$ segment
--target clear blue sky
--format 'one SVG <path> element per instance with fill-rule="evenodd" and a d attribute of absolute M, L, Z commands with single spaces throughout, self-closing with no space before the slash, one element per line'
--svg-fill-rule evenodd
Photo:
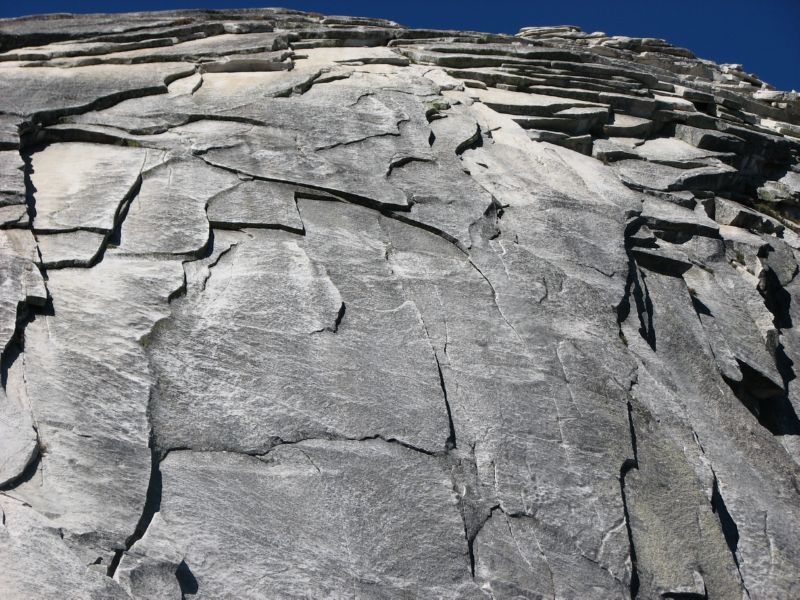
<path fill-rule="evenodd" d="M 800 0 L 492 0 L 388 0 L 380 1 L 282 0 L 280 6 L 329 14 L 366 16 L 388 18 L 412 27 L 450 28 L 512 33 L 526 25 L 575 24 L 586 30 L 643 37 L 658 37 L 691 49 L 699 56 L 719 62 L 735 62 L 781 89 L 800 89 Z M 130 0 L 106 1 L 56 0 L 44 1 L 0 0 L 0 16 L 5 17 L 52 12 L 114 12 L 179 8 L 214 8 L 266 6 L 263 2 L 243 0 Z"/>

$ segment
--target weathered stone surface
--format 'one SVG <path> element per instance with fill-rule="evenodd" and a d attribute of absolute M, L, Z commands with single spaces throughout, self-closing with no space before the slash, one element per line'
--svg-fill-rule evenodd
<path fill-rule="evenodd" d="M 800 383 L 800 277 L 800 97 L 777 91 L 736 65 L 716 65 L 661 40 L 585 33 L 575 26 L 525 28 L 517 35 L 410 29 L 392 22 L 273 9 L 223 10 L 0 19 L 0 579 L 1 598 L 491 598 L 780 600 L 800 597 Z"/>
<path fill-rule="evenodd" d="M 474 90 L 470 94 L 494 110 L 502 113 L 532 117 L 545 117 L 552 116 L 564 110 L 580 107 L 598 106 L 584 101 L 560 98 L 556 96 L 529 94 L 492 88 Z"/>
<path fill-rule="evenodd" d="M 282 228 L 299 233 L 303 232 L 303 224 L 297 210 L 296 195 L 303 192 L 303 188 L 286 184 L 256 180 L 240 181 L 233 188 L 217 194 L 209 200 L 207 210 L 208 219 L 213 227 L 226 228 L 242 228 L 253 227 Z M 306 190 L 306 194 L 315 193 L 311 190 Z"/>
<path fill-rule="evenodd" d="M 140 175 L 147 156 L 146 150 L 76 142 L 52 145 L 33 155 L 31 180 L 36 198 L 36 211 L 33 226 L 36 231 L 51 232 L 85 229 L 103 233 L 110 232 L 114 227 L 123 203 L 140 182 Z"/>
<path fill-rule="evenodd" d="M 103 248 L 109 235 L 86 230 L 76 230 L 59 233 L 37 234 L 37 243 L 43 266 L 49 269 L 68 267 L 86 267 L 91 266 L 101 257 Z"/>
<path fill-rule="evenodd" d="M 339 226 L 338 211 L 347 214 L 346 207 L 334 202 L 302 201 L 306 239 L 279 231 L 251 231 L 252 239 L 237 244 L 214 265 L 201 293 L 189 294 L 174 305 L 175 317 L 155 333 L 148 349 L 158 372 L 159 398 L 153 410 L 156 438 L 160 447 L 263 452 L 279 441 L 294 441 L 310 437 L 364 438 L 379 435 L 434 452 L 444 447 L 447 436 L 447 413 L 435 360 L 418 311 L 404 297 L 384 258 L 385 246 L 358 233 L 357 226 L 379 228 L 370 211 L 359 209 Z M 337 234 L 362 237 L 355 247 L 337 241 Z M 397 374 L 397 364 L 413 376 Z M 232 418 L 231 408 L 240 414 L 242 419 Z M 235 370 L 241 373 L 234 381 L 229 374 Z M 254 297 L 263 298 L 264 304 L 253 304 Z M 341 276 L 342 263 L 350 267 Z"/>
<path fill-rule="evenodd" d="M 25 165 L 21 157 L 17 151 L 10 150 L 6 151 L 0 151 L 0 206 L 4 207 L 12 205 L 18 205 L 25 204 L 25 183 L 22 174 Z"/>
<path fill-rule="evenodd" d="M 9 486 L 24 475 L 26 470 L 37 457 L 39 450 L 38 438 L 27 396 L 22 369 L 22 363 L 18 355 L 14 361 L 6 370 L 5 390 L 0 393 L 0 454 L 0 488 Z"/>
<path fill-rule="evenodd" d="M 73 596 L 93 600 L 122 599 L 127 597 L 123 590 L 101 571 L 88 568 L 79 555 L 72 551 L 60 536 L 58 526 L 40 513 L 24 503 L 4 495 L 0 500 L 0 510 L 2 517 L 0 528 L 0 557 L 5 565 L 14 565 L 0 572 L 0 586 L 8 597 L 29 600 L 45 597 L 58 597 L 66 592 Z M 47 564 L 49 568 L 43 569 L 42 564 Z"/>
<path fill-rule="evenodd" d="M 446 465 L 435 459 L 381 440 L 358 442 L 312 441 L 280 446 L 261 458 L 233 454 L 176 451 L 162 462 L 164 485 L 159 521 L 152 525 L 152 537 L 178 541 L 202 596 L 216 597 L 263 598 L 266 574 L 269 594 L 277 597 L 349 595 L 385 598 L 405 594 L 446 598 L 469 598 L 482 596 L 470 577 L 468 552 L 463 539 L 463 527 Z M 193 492 L 199 483 L 203 493 Z"/>
<path fill-rule="evenodd" d="M 141 186 L 127 209 L 127 214 L 122 225 L 118 252 L 128 254 L 195 254 L 200 252 L 208 245 L 210 230 L 205 209 L 212 198 L 238 185 L 240 181 L 234 174 L 211 167 L 196 158 L 176 158 L 165 161 L 143 174 Z"/>
<path fill-rule="evenodd" d="M 10 63 L 0 63 L 0 99 L 0 110 L 17 116 L 40 115 L 50 120 L 58 115 L 74 113 L 93 108 L 101 104 L 112 104 L 126 96 L 138 96 L 164 92 L 169 81 L 193 73 L 193 67 L 179 63 L 160 63 L 153 65 L 132 65 L 123 70 L 113 65 L 81 66 L 67 69 L 49 66 L 33 68 L 20 67 Z"/>
<path fill-rule="evenodd" d="M 724 198 L 715 198 L 714 205 L 714 218 L 719 224 L 745 228 L 756 231 L 762 231 L 766 233 L 781 232 L 784 226 L 775 219 Z"/>
<path fill-rule="evenodd" d="M 622 181 L 634 189 L 664 191 L 701 190 L 705 189 L 716 191 L 729 187 L 733 177 L 737 172 L 734 168 L 721 163 L 711 166 L 704 166 L 692 168 L 682 168 L 654 162 L 648 162 L 641 160 L 619 160 L 614 166 L 619 174 Z"/>
<path fill-rule="evenodd" d="M 28 305 L 43 305 L 49 297 L 41 274 L 35 263 L 37 259 L 37 249 L 35 239 L 28 230 L 0 230 L 0 270 L 2 277 L 0 284 L 0 352 L 5 352 L 14 335 L 18 321 L 22 320 Z"/>
<path fill-rule="evenodd" d="M 0 206 L 0 228 L 23 227 L 29 226 L 29 215 L 27 207 L 25 204 L 15 204 L 17 205 Z"/>
<path fill-rule="evenodd" d="M 60 529 L 64 540 L 89 563 L 97 559 L 107 566 L 114 551 L 125 547 L 125 541 L 133 532 L 147 492 L 151 464 L 148 413 L 151 379 L 142 343 L 155 323 L 170 312 L 166 301 L 183 283 L 179 262 L 107 257 L 93 269 L 62 269 L 49 272 L 48 288 L 53 298 L 52 314 L 38 315 L 25 329 L 24 379 L 43 454 L 37 473 L 14 489 L 14 495 L 51 519 Z"/>
<path fill-rule="evenodd" d="M 705 166 L 714 162 L 707 160 L 725 156 L 719 152 L 701 150 L 680 140 L 672 138 L 656 138 L 644 142 L 636 148 L 636 153 L 645 160 L 656 163 L 681 168 L 693 168 Z"/>

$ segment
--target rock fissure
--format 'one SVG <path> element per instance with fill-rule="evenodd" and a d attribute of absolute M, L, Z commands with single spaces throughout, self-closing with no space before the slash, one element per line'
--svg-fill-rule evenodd
<path fill-rule="evenodd" d="M 633 459 L 626 459 L 623 463 L 620 469 L 619 479 L 620 491 L 626 528 L 628 536 L 630 565 L 631 570 L 629 583 L 630 595 L 632 599 L 638 598 L 640 583 L 635 544 L 625 485 L 625 478 L 631 470 L 639 468 L 637 453 L 637 445 L 636 432 L 633 419 L 633 408 L 630 400 L 628 403 L 628 416 L 631 440 L 631 444 L 634 454 Z"/>

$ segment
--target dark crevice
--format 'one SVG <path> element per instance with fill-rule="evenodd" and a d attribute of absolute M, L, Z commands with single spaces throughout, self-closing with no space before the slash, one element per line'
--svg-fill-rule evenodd
<path fill-rule="evenodd" d="M 449 455 L 451 451 L 455 450 L 457 446 L 455 429 L 444 376 L 439 356 L 431 340 L 429 330 L 420 312 L 419 317 L 422 324 L 426 339 L 428 340 L 436 364 L 440 387 L 444 401 L 448 422 L 448 436 L 445 442 L 445 447 L 444 452 Z M 385 250 L 384 257 L 390 263 L 389 267 L 393 275 L 395 275 L 394 271 L 391 267 L 390 255 L 392 250 L 392 244 L 388 243 Z M 445 357 L 447 354 L 447 341 L 445 341 L 444 348 Z M 407 301 L 414 302 L 406 296 L 404 289 L 404 296 Z"/>
<path fill-rule="evenodd" d="M 626 493 L 625 479 L 630 470 L 639 468 L 637 446 L 636 434 L 633 417 L 633 408 L 630 400 L 628 403 L 628 416 L 632 450 L 635 458 L 625 460 L 622 464 L 619 478 L 624 517 L 629 543 L 629 552 L 631 563 L 630 590 L 630 596 L 632 600 L 637 600 L 640 585 L 637 559 Z"/>
<path fill-rule="evenodd" d="M 478 244 L 484 246 L 486 241 L 497 239 L 501 235 L 500 222 L 504 214 L 504 207 L 493 195 L 491 201 L 481 216 L 470 224 L 468 229 L 470 238 L 470 249 Z"/>
<path fill-rule="evenodd" d="M 2 486 L 0 486 L 0 492 L 4 492 L 9 491 L 23 484 L 32 480 L 38 471 L 43 459 L 47 451 L 41 440 L 38 440 L 36 450 L 32 459 L 18 476 L 8 481 Z M 38 430 L 37 435 L 38 438 Z"/>
<path fill-rule="evenodd" d="M 465 255 L 469 256 L 461 241 L 442 230 L 438 228 L 412 219 L 399 212 L 393 212 L 395 209 L 389 207 L 383 208 L 376 209 L 384 216 L 418 228 L 440 237 L 454 246 Z"/>
<path fill-rule="evenodd" d="M 255 118 L 233 115 L 194 113 L 183 113 L 179 115 L 169 115 L 174 118 L 166 124 L 156 124 L 145 127 L 120 127 L 104 124 L 98 126 L 108 129 L 112 128 L 131 136 L 156 136 L 187 125 L 201 121 L 224 122 L 237 123 L 255 126 L 266 126 L 266 122 Z M 83 129 L 81 123 L 59 123 L 60 127 L 56 129 L 47 129 L 43 131 L 47 137 L 65 137 L 69 138 L 61 141 L 83 141 L 79 139 L 69 139 L 74 138 L 100 136 L 107 136 L 114 140 L 118 140 L 116 144 L 127 144 L 128 140 L 124 137 L 106 132 L 99 132 Z M 218 149 L 225 146 L 213 146 L 202 149 L 192 150 L 193 155 L 199 156 L 211 150 Z M 147 148 L 147 140 L 131 140 Z M 69 129 L 64 126 L 69 125 L 75 129 Z"/>
<path fill-rule="evenodd" d="M 445 403 L 449 427 L 449 434 L 445 444 L 445 450 L 448 451 L 455 449 L 457 446 L 455 429 L 450 405 L 448 399 L 447 391 L 441 366 L 441 365 L 439 360 L 434 351 L 434 357 L 436 362 L 440 385 Z"/>
<path fill-rule="evenodd" d="M 55 231 L 35 230 L 33 234 L 52 233 L 60 234 L 86 231 L 105 235 L 94 255 L 85 264 L 82 262 L 68 261 L 64 264 L 55 264 L 50 267 L 55 268 L 77 266 L 90 268 L 103 260 L 106 250 L 110 247 L 119 247 L 121 240 L 121 230 L 131 203 L 140 191 L 143 179 L 140 173 L 128 191 L 120 201 L 113 219 L 113 227 L 110 231 L 88 227 L 83 227 L 67 229 L 60 229 Z M 30 220 L 33 226 L 36 214 L 35 203 L 35 195 L 36 189 L 30 177 L 34 170 L 32 166 L 32 154 L 43 149 L 42 145 L 30 147 L 28 152 L 22 155 L 26 165 L 25 172 L 26 195 Z"/>
<path fill-rule="evenodd" d="M 186 296 L 188 289 L 188 283 L 185 269 L 184 268 L 181 284 L 177 288 L 170 292 L 167 298 L 167 304 L 170 304 L 177 299 Z M 148 341 L 156 327 L 158 325 L 163 321 L 167 321 L 171 316 L 170 317 L 166 317 L 156 322 L 151 330 L 151 334 L 145 337 Z"/>
<path fill-rule="evenodd" d="M 85 128 L 80 124 L 67 123 L 63 124 L 59 123 L 57 128 L 49 127 L 38 129 L 35 134 L 30 136 L 32 143 L 48 145 L 53 143 L 80 142 L 119 146 L 140 147 L 158 149 L 154 145 L 150 145 L 144 140 L 131 139 L 138 134 L 106 125 L 102 126 L 104 130 Z"/>
<path fill-rule="evenodd" d="M 760 273 L 759 280 L 758 289 L 764 299 L 765 304 L 767 308 L 773 316 L 773 322 L 776 328 L 781 329 L 788 329 L 793 327 L 790 309 L 791 305 L 791 296 L 781 284 L 779 279 L 775 272 L 770 268 L 766 268 Z"/>
<path fill-rule="evenodd" d="M 121 232 L 122 226 L 126 218 L 131 204 L 134 198 L 139 194 L 143 181 L 142 175 L 140 174 L 128 192 L 121 201 L 116 212 L 114 219 L 114 226 L 112 230 L 109 234 L 100 253 L 101 260 L 104 252 L 109 246 L 118 247 L 121 243 Z"/>
<path fill-rule="evenodd" d="M 502 507 L 498 504 L 489 508 L 487 512 L 479 523 L 475 524 L 474 531 L 468 533 L 467 537 L 471 576 L 475 578 L 475 561 L 474 544 L 478 535 L 487 522 L 491 519 L 495 511 L 503 512 Z"/>
<path fill-rule="evenodd" d="M 350 73 L 345 72 L 341 73 L 318 71 L 306 80 L 284 91 L 275 94 L 275 97 L 289 97 L 295 95 L 303 95 L 308 91 L 316 84 L 322 84 L 334 81 L 346 79 L 350 78 Z"/>
<path fill-rule="evenodd" d="M 762 426 L 774 435 L 800 435 L 800 420 L 797 415 L 785 389 L 778 389 L 775 383 L 769 380 L 745 363 L 737 360 L 742 377 L 741 381 L 735 381 L 723 376 L 723 378 L 739 401 L 744 405 Z"/>
<path fill-rule="evenodd" d="M 24 152 L 20 149 L 20 155 L 24 163 L 24 181 L 26 198 L 26 202 L 29 220 L 32 228 L 37 212 L 36 214 L 35 192 L 37 191 L 32 181 L 31 176 L 33 172 L 32 159 L 32 152 Z"/>
<path fill-rule="evenodd" d="M 220 264 L 223 259 L 227 260 L 227 256 L 231 253 L 235 254 L 238 250 L 238 243 L 233 243 L 227 248 L 221 251 L 217 257 L 206 266 L 207 270 L 207 274 L 204 279 L 200 283 L 200 290 L 205 291 L 208 281 L 212 276 L 214 267 Z M 209 255 L 211 254 L 214 242 L 214 234 L 212 228 L 209 246 Z"/>
<path fill-rule="evenodd" d="M 193 39 L 194 35 L 211 36 L 223 34 L 225 30 L 222 24 L 216 22 L 185 25 L 189 21 L 182 19 L 174 19 L 163 30 L 160 25 L 155 26 L 156 33 L 152 32 L 155 25 L 149 24 L 122 27 L 119 31 L 109 32 L 100 30 L 90 31 L 76 31 L 72 29 L 66 29 L 62 32 L 48 31 L 49 32 L 36 31 L 29 33 L 17 33 L 11 34 L 4 32 L 0 33 L 0 43 L 5 51 L 15 50 L 26 47 L 48 45 L 55 42 L 70 41 L 125 43 L 139 42 L 152 39 L 154 35 L 167 38 L 172 37 L 177 38 L 178 43 Z M 18 20 L 28 19 L 32 17 L 22 17 Z M 212 11 L 204 11 L 210 15 Z M 64 15 L 53 15 L 59 17 Z"/>
<path fill-rule="evenodd" d="M 639 268 L 636 260 L 630 250 L 628 250 L 628 271 L 625 292 L 623 299 L 617 307 L 617 320 L 620 327 L 620 337 L 625 338 L 620 325 L 627 320 L 631 310 L 631 298 L 633 299 L 639 322 L 639 334 L 648 344 L 652 350 L 656 352 L 656 334 L 653 321 L 654 309 L 646 283 L 646 272 Z"/>
<path fill-rule="evenodd" d="M 637 299 L 637 308 L 639 315 L 641 325 L 640 330 L 641 335 L 648 343 L 654 352 L 656 349 L 656 334 L 653 321 L 654 309 L 647 285 L 646 276 L 645 272 L 640 269 L 641 285 L 639 286 L 639 294 L 644 293 L 643 298 Z M 643 306 L 639 304 L 643 301 Z M 644 315 L 646 315 L 646 319 L 643 319 Z"/>
<path fill-rule="evenodd" d="M 146 532 L 156 512 L 160 510 L 162 494 L 162 479 L 158 452 L 155 448 L 152 431 L 149 446 L 151 450 L 151 472 L 142 513 L 132 535 L 127 538 L 123 549 L 117 549 L 107 569 L 107 575 L 113 578 L 123 556 Z"/>
<path fill-rule="evenodd" d="M 228 448 L 195 448 L 190 446 L 170 447 L 162 447 L 156 443 L 158 457 L 162 460 L 170 453 L 179 451 L 202 452 L 224 452 L 260 458 L 266 457 L 276 449 L 282 446 L 295 445 L 305 442 L 316 441 L 341 442 L 361 442 L 378 440 L 387 443 L 397 445 L 412 451 L 436 458 L 446 456 L 446 451 L 433 451 L 422 448 L 396 438 L 378 434 L 360 437 L 353 437 L 334 434 L 328 435 L 301 436 L 296 439 L 285 439 L 278 437 L 271 438 L 263 450 L 246 451 Z"/>
<path fill-rule="evenodd" d="M 633 600 L 637 599 L 640 584 L 639 579 L 636 553 L 627 502 L 625 487 L 625 477 L 632 468 L 637 468 L 634 461 L 628 459 L 623 463 L 620 474 L 620 485 L 625 523 L 629 541 L 629 551 L 631 562 L 630 591 L 630 595 Z"/>
<path fill-rule="evenodd" d="M 343 437 L 321 438 L 322 439 L 329 439 L 332 441 L 355 441 L 357 442 L 375 440 L 380 440 L 386 443 L 395 444 L 403 447 L 409 450 L 427 455 L 432 457 L 441 456 L 443 452 L 436 452 L 424 449 L 414 445 L 392 437 L 387 437 L 381 434 L 377 434 L 375 435 L 356 438 L 341 436 Z"/>
<path fill-rule="evenodd" d="M 689 288 L 690 297 L 693 308 L 699 317 L 701 315 L 713 317 L 713 315 L 707 305 L 706 305 L 699 299 L 691 288 Z"/>
<path fill-rule="evenodd" d="M 16 330 L 13 337 L 0 356 L 0 385 L 4 391 L 7 386 L 9 368 L 18 360 L 23 360 L 24 348 L 24 329 L 39 316 L 50 315 L 54 314 L 52 303 L 49 299 L 44 307 L 32 307 L 22 302 L 17 311 L 18 318 Z M 34 422 L 34 429 L 37 435 L 37 444 L 35 452 L 30 461 L 21 473 L 0 487 L 0 491 L 8 491 L 32 479 L 38 470 L 43 456 L 47 450 L 40 439 Z"/>
<path fill-rule="evenodd" d="M 271 230 L 278 230 L 285 231 L 289 233 L 302 236 L 306 234 L 304 228 L 296 228 L 284 224 L 274 223 L 253 223 L 226 221 L 215 221 L 209 220 L 210 226 L 215 229 L 226 230 L 256 229 Z"/>
<path fill-rule="evenodd" d="M 390 137 L 400 137 L 401 135 L 398 127 L 398 132 L 385 132 L 369 135 L 353 140 L 342 142 L 338 142 L 327 145 L 314 148 L 317 152 L 330 150 L 353 145 L 377 138 Z M 397 124 L 398 126 L 404 122 L 405 122 L 409 119 L 402 119 Z"/>
<path fill-rule="evenodd" d="M 646 271 L 638 269 L 634 260 L 633 267 L 635 270 L 632 280 L 632 294 L 637 310 L 640 325 L 639 330 L 640 335 L 648 344 L 653 351 L 656 351 L 656 335 L 653 320 L 653 306 L 646 283 Z"/>
<path fill-rule="evenodd" d="M 783 389 L 779 391 L 772 382 L 765 381 L 763 377 L 747 365 L 740 362 L 740 367 L 743 377 L 742 382 L 727 381 L 737 397 L 757 419 L 761 425 L 775 435 L 800 435 L 800 421 L 788 396 L 789 383 L 796 378 L 793 361 L 788 357 L 782 344 L 778 343 L 774 350 L 775 365 L 782 379 Z M 773 325 L 778 331 L 792 329 L 794 325 L 791 315 L 791 294 L 784 288 L 773 268 L 766 267 L 761 271 L 757 288 L 764 300 L 764 304 L 773 317 Z M 759 251 L 759 257 L 766 258 L 773 249 L 767 245 L 765 252 Z"/>
<path fill-rule="evenodd" d="M 476 131 L 467 139 L 459 143 L 455 149 L 455 154 L 458 156 L 462 155 L 465 151 L 479 148 L 483 146 L 483 141 L 480 126 L 476 123 Z"/>
<path fill-rule="evenodd" d="M 335 318 L 333 326 L 327 326 L 321 329 L 315 330 L 310 333 L 315 334 L 322 333 L 324 332 L 337 333 L 340 325 L 345 315 L 346 311 L 346 304 L 343 302 L 341 302 Z"/>
<path fill-rule="evenodd" d="M 482 497 L 479 490 L 480 486 L 475 457 L 475 448 L 473 444 L 468 451 L 454 449 L 447 452 L 445 458 L 449 468 L 453 492 L 458 496 L 458 506 L 463 526 L 465 540 L 468 552 L 471 572 L 474 578 L 475 567 L 474 542 L 478 534 L 493 512 L 499 505 L 490 506 Z"/>
<path fill-rule="evenodd" d="M 148 96 L 165 94 L 169 91 L 167 85 L 173 81 L 193 73 L 194 69 L 190 72 L 185 71 L 166 78 L 164 84 L 116 92 L 96 99 L 84 105 L 40 111 L 34 115 L 31 120 L 44 126 L 54 123 L 61 117 L 109 109 L 115 105 L 126 100 Z"/>
<path fill-rule="evenodd" d="M 397 159 L 392 159 L 385 174 L 385 177 L 388 178 L 391 176 L 395 169 L 399 169 L 408 164 L 415 162 L 431 163 L 433 161 L 428 158 L 422 158 L 414 156 L 404 156 Z"/>
<path fill-rule="evenodd" d="M 711 503 L 712 511 L 718 516 L 724 538 L 732 556 L 734 562 L 739 573 L 739 578 L 747 599 L 750 595 L 741 573 L 738 554 L 739 531 L 736 523 L 729 512 L 719 489 L 718 480 L 712 468 L 713 479 Z"/>
<path fill-rule="evenodd" d="M 346 309 L 346 304 L 343 302 L 341 302 L 340 307 L 337 313 L 332 330 L 333 333 L 336 333 L 345 315 Z"/>
<path fill-rule="evenodd" d="M 629 432 L 631 441 L 631 445 L 633 453 L 634 466 L 638 469 L 638 454 L 637 437 L 633 417 L 633 407 L 631 401 L 627 401 L 627 406 L 628 416 Z"/>
<path fill-rule="evenodd" d="M 738 543 L 740 538 L 737 525 L 728 511 L 720 492 L 718 481 L 714 474 L 712 490 L 711 506 L 714 513 L 718 516 L 721 526 L 724 538 L 730 550 L 734 561 L 737 567 L 739 567 L 738 550 Z"/>
<path fill-rule="evenodd" d="M 141 515 L 132 533 L 125 541 L 124 548 L 116 550 L 107 570 L 107 575 L 113 578 L 122 559 L 126 552 L 130 551 L 134 544 L 143 537 L 151 523 L 155 514 L 160 511 L 163 491 L 162 478 L 160 463 L 163 457 L 158 446 L 152 416 L 158 396 L 157 378 L 149 365 L 150 374 L 153 380 L 150 387 L 146 410 L 147 421 L 150 428 L 148 446 L 151 457 L 151 465 L 150 476 Z M 170 315 L 156 321 L 149 330 L 139 341 L 145 351 L 152 337 L 157 334 L 157 329 L 170 320 Z M 185 271 L 181 285 L 170 293 L 168 302 L 186 293 L 187 285 Z M 212 234 L 205 250 L 210 252 L 213 245 L 213 236 Z"/>
<path fill-rule="evenodd" d="M 175 575 L 181 591 L 182 596 L 182 600 L 186 600 L 187 595 L 193 595 L 197 594 L 199 587 L 198 582 L 185 560 L 180 563 L 180 564 L 176 570 Z"/>
<path fill-rule="evenodd" d="M 0 385 L 4 391 L 7 385 L 9 368 L 18 360 L 23 359 L 25 339 L 24 334 L 26 327 L 38 317 L 51 316 L 55 314 L 53 303 L 46 286 L 47 278 L 47 271 L 42 265 L 31 265 L 40 270 L 47 295 L 46 299 L 29 297 L 18 302 L 15 311 L 15 328 L 11 338 L 4 347 L 0 347 Z M 36 434 L 36 448 L 28 464 L 18 476 L 6 482 L 0 490 L 8 490 L 32 479 L 38 470 L 46 450 L 40 438 L 34 419 L 33 427 Z M 20 146 L 19 153 L 24 165 L 22 173 L 24 182 L 26 208 L 31 226 L 36 215 L 35 187 L 30 176 L 33 171 L 31 158 L 32 152 L 24 151 Z M 36 249 L 41 263 L 41 255 L 37 244 Z M 31 232 L 33 236 L 35 241 L 35 234 Z"/>
<path fill-rule="evenodd" d="M 321 186 L 314 186 L 300 181 L 264 177 L 208 161 L 202 155 L 200 156 L 208 165 L 240 175 L 244 175 L 256 180 L 289 184 L 304 187 L 302 197 L 316 200 L 348 203 L 375 210 L 385 217 L 393 219 L 418 228 L 438 236 L 455 246 L 458 250 L 469 258 L 469 254 L 461 241 L 437 227 L 420 222 L 405 216 L 411 209 L 411 205 L 404 206 L 380 202 L 368 197 Z"/>
<path fill-rule="evenodd" d="M 409 211 L 410 207 L 406 205 L 397 205 L 380 202 L 368 197 L 355 194 L 322 186 L 311 185 L 304 181 L 265 177 L 221 164 L 216 163 L 210 160 L 203 154 L 195 154 L 210 166 L 217 168 L 239 175 L 243 175 L 251 178 L 255 180 L 288 184 L 296 186 L 300 186 L 310 191 L 322 192 L 328 196 L 317 198 L 332 201 L 343 201 L 380 211 L 401 210 Z"/>

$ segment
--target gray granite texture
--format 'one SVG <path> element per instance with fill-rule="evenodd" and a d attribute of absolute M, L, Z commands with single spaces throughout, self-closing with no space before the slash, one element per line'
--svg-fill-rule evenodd
<path fill-rule="evenodd" d="M 791 600 L 800 598 L 800 345 L 800 235 L 800 100 L 731 65 L 718 65 L 660 40 L 586 33 L 575 27 L 526 28 L 515 35 L 409 29 L 389 21 L 268 9 L 55 16 L 0 20 L 0 597 L 6 599 L 615 599 Z"/>

